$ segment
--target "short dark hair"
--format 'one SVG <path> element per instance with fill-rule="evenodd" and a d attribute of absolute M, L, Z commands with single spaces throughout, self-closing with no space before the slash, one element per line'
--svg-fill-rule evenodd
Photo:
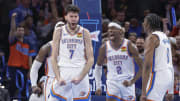
<path fill-rule="evenodd" d="M 157 30 L 161 29 L 161 19 L 157 14 L 152 13 L 148 14 L 145 18 L 145 20 L 146 18 L 152 30 Z"/>
<path fill-rule="evenodd" d="M 80 10 L 77 6 L 73 5 L 68 5 L 65 10 L 65 12 L 66 16 L 69 12 L 74 12 L 79 14 Z"/>
<path fill-rule="evenodd" d="M 137 39 L 141 39 L 145 40 L 145 38 L 141 36 L 140 36 L 138 37 L 137 38 Z"/>
<path fill-rule="evenodd" d="M 24 18 L 24 20 L 26 20 L 30 17 L 33 18 L 33 16 L 29 14 L 27 14 Z"/>
<path fill-rule="evenodd" d="M 25 27 L 21 24 L 20 24 L 15 28 L 23 28 Z"/>

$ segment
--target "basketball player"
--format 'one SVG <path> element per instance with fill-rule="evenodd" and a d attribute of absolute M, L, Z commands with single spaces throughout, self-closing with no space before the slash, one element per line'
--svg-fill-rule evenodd
<path fill-rule="evenodd" d="M 50 89 L 51 83 L 54 77 L 55 77 L 54 73 L 52 69 L 51 58 L 50 59 L 51 53 L 51 47 L 52 41 L 49 42 L 42 46 L 40 50 L 33 63 L 30 74 L 30 77 L 32 85 L 32 89 L 33 93 L 41 93 L 42 91 L 42 89 L 41 89 L 37 86 L 38 72 L 44 60 L 46 59 L 45 69 L 45 73 L 47 77 L 47 80 L 46 80 L 44 89 L 45 101 L 47 101 L 48 97 L 48 94 L 50 94 Z"/>
<path fill-rule="evenodd" d="M 41 89 L 37 86 L 38 72 L 44 60 L 46 59 L 45 68 L 45 73 L 47 77 L 44 87 L 43 91 L 44 90 L 45 101 L 48 101 L 48 97 L 50 94 L 50 88 L 52 83 L 52 79 L 53 80 L 55 76 L 52 68 L 51 59 L 52 41 L 49 41 L 49 42 L 42 46 L 32 65 L 32 67 L 30 73 L 30 78 L 32 86 L 32 92 L 35 93 L 41 93 L 42 91 L 42 89 Z M 60 21 L 56 24 L 55 29 L 59 27 L 64 25 L 65 24 L 61 21 Z"/>
<path fill-rule="evenodd" d="M 108 26 L 108 31 L 110 40 L 106 42 L 106 43 L 102 45 L 99 51 L 99 54 L 96 66 L 95 67 L 95 71 L 96 89 L 96 94 L 99 95 L 101 94 L 101 81 L 102 69 L 102 65 L 104 60 L 107 59 L 107 72 L 108 70 L 107 77 L 107 82 L 106 80 L 107 88 L 107 93 L 106 98 L 107 96 L 107 101 L 133 101 L 135 100 L 135 86 L 134 84 L 137 79 L 141 76 L 142 68 L 142 60 L 139 56 L 138 52 L 135 47 L 133 47 L 132 43 L 128 40 L 124 38 L 124 29 L 119 25 L 117 23 L 111 22 Z M 136 76 L 135 75 L 134 59 L 140 68 Z"/>
<path fill-rule="evenodd" d="M 53 39 L 52 56 L 52 60 L 53 70 L 55 74 L 55 78 L 52 85 L 51 92 L 50 101 L 77 101 L 79 100 L 88 101 L 90 97 L 90 93 L 89 82 L 88 73 L 94 62 L 93 51 L 90 35 L 89 31 L 78 24 L 79 18 L 79 8 L 73 5 L 68 5 L 65 11 L 65 14 L 66 12 L 65 18 L 67 22 L 68 23 L 60 28 L 57 28 L 54 32 Z"/>
<path fill-rule="evenodd" d="M 149 35 L 148 36 L 145 42 L 145 59 L 142 77 L 142 90 L 141 101 L 163 101 L 163 98 L 167 91 L 168 91 L 170 98 L 169 96 L 169 100 L 171 100 L 173 95 L 173 87 L 174 77 L 173 79 L 174 74 L 173 70 L 172 59 L 171 47 L 170 42 L 166 34 L 161 31 L 160 30 L 161 27 L 160 26 L 161 21 L 160 17 L 155 14 L 150 14 L 145 17 L 143 25 L 144 27 L 145 32 Z"/>

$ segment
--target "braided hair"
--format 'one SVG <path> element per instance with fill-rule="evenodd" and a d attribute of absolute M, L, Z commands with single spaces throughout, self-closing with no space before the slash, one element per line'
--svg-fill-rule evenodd
<path fill-rule="evenodd" d="M 152 14 L 148 14 L 145 18 L 146 18 L 148 23 L 150 26 L 150 27 L 153 31 L 158 30 L 162 29 L 161 28 L 161 19 L 157 14 L 151 13 Z"/>

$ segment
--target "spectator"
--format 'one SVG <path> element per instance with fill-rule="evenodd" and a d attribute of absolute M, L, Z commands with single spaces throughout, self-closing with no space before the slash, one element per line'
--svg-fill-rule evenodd
<path fill-rule="evenodd" d="M 136 41 L 136 46 L 137 48 L 141 59 L 144 60 L 144 43 L 145 41 L 143 37 L 138 37 Z M 139 101 L 140 99 L 142 87 L 142 78 L 138 79 L 140 80 L 137 80 L 135 84 L 136 90 L 135 89 L 136 95 L 136 100 Z M 135 62 L 135 68 L 136 74 L 138 72 L 139 68 L 137 64 Z"/>
<path fill-rule="evenodd" d="M 125 11 L 121 10 L 116 12 L 118 13 L 117 14 L 115 19 L 113 19 L 113 21 L 121 25 L 122 27 L 124 25 L 125 17 Z"/>
<path fill-rule="evenodd" d="M 125 30 L 125 38 L 128 38 L 129 31 L 130 25 L 131 24 L 127 21 L 126 21 L 124 26 Z"/>
<path fill-rule="evenodd" d="M 29 42 L 32 46 L 32 48 L 36 51 L 33 53 L 37 53 L 38 51 L 38 42 L 37 37 L 33 29 L 33 17 L 31 15 L 27 15 L 22 23 L 22 24 L 25 28 L 25 34 L 24 38 L 29 41 Z M 37 54 L 32 54 L 34 56 Z"/>
<path fill-rule="evenodd" d="M 21 4 L 16 8 L 10 11 L 10 18 L 11 16 L 14 12 L 17 13 L 16 22 L 17 25 L 19 25 L 24 19 L 27 15 L 33 15 L 32 11 L 30 9 L 30 0 L 21 0 Z"/>
<path fill-rule="evenodd" d="M 109 19 L 103 19 L 102 22 L 102 33 L 106 33 L 108 30 L 108 25 L 110 21 Z"/>
<path fill-rule="evenodd" d="M 166 34 L 168 37 L 170 33 L 168 27 L 168 22 L 169 22 L 167 18 L 162 18 L 163 28 L 163 32 L 166 33 Z"/>
<path fill-rule="evenodd" d="M 28 80 L 27 79 L 27 76 L 32 63 L 32 58 L 30 54 L 33 54 L 34 51 L 28 42 L 30 41 L 25 40 L 24 35 L 24 27 L 20 25 L 16 27 L 15 18 L 17 15 L 17 13 L 13 13 L 12 15 L 11 22 L 11 28 L 9 34 L 10 53 L 9 57 L 8 64 L 9 75 L 11 79 L 9 83 L 10 84 L 9 88 L 10 96 L 13 97 L 17 89 L 15 85 L 16 77 L 15 79 L 16 70 L 20 70 L 24 75 L 24 81 Z M 26 95 L 25 94 L 25 89 L 24 89 L 22 94 Z"/>
<path fill-rule="evenodd" d="M 180 99 L 179 93 L 180 87 L 179 82 L 180 84 L 180 65 L 179 60 L 180 62 L 180 56 L 176 54 L 176 55 L 173 56 L 173 60 L 174 72 L 175 76 L 174 74 L 174 101 L 179 101 Z"/>
<path fill-rule="evenodd" d="M 178 35 L 180 35 L 180 19 L 179 19 L 176 26 L 174 26 L 172 32 L 171 30 L 170 36 L 174 37 Z"/>
<path fill-rule="evenodd" d="M 130 33 L 128 37 L 129 40 L 134 44 L 136 44 L 136 41 L 137 37 L 136 33 Z"/>
<path fill-rule="evenodd" d="M 150 13 L 151 13 L 150 9 L 145 9 L 143 12 L 143 16 L 141 17 L 140 22 L 143 23 L 144 21 L 145 16 L 146 16 Z"/>
<path fill-rule="evenodd" d="M 111 21 L 115 19 L 117 14 L 116 10 L 113 8 L 109 9 L 109 10 L 106 15 L 107 15 L 107 16 Z"/>
<path fill-rule="evenodd" d="M 136 33 L 137 37 L 143 36 L 141 35 L 142 31 L 142 26 L 139 24 L 137 19 L 136 18 L 132 18 L 130 21 L 130 24 L 129 33 L 133 32 Z"/>
<path fill-rule="evenodd" d="M 136 46 L 140 55 L 141 58 L 144 59 L 144 43 L 145 41 L 143 37 L 138 37 L 136 41 Z"/>
<path fill-rule="evenodd" d="M 144 12 L 144 17 L 148 15 L 150 12 L 150 10 L 149 9 L 145 9 Z"/>

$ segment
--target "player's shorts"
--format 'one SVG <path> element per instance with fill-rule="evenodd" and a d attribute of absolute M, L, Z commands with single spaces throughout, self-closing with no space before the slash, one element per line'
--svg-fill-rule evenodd
<path fill-rule="evenodd" d="M 173 84 L 173 78 L 174 80 L 173 76 L 174 76 L 171 70 L 170 69 L 166 69 L 166 70 L 156 72 L 152 73 L 151 72 L 150 78 L 148 82 L 147 88 L 146 89 L 147 95 L 147 99 L 150 101 L 163 101 L 163 99 L 168 89 L 170 89 Z"/>
<path fill-rule="evenodd" d="M 132 86 L 126 87 L 122 84 L 124 80 L 119 81 L 121 80 L 114 81 L 116 80 L 108 80 L 106 81 L 107 87 L 107 91 L 106 98 L 110 98 L 115 99 L 118 101 L 135 101 L 135 85 L 133 84 Z"/>
<path fill-rule="evenodd" d="M 87 74 L 82 81 L 78 84 L 76 85 L 72 83 L 71 84 L 71 80 L 75 77 L 77 77 L 80 73 L 82 69 L 76 68 L 62 68 L 59 70 L 61 70 L 60 74 L 62 78 L 66 81 L 66 85 L 60 86 L 56 79 L 53 80 L 53 83 L 51 89 L 51 96 L 49 101 L 89 101 L 90 97 L 91 93 L 90 95 L 89 79 Z"/>
<path fill-rule="evenodd" d="M 50 96 L 50 91 L 52 84 L 52 83 L 54 79 L 54 77 L 50 77 L 48 75 L 45 83 L 44 86 L 44 91 L 45 101 L 49 101 L 48 100 Z"/>

